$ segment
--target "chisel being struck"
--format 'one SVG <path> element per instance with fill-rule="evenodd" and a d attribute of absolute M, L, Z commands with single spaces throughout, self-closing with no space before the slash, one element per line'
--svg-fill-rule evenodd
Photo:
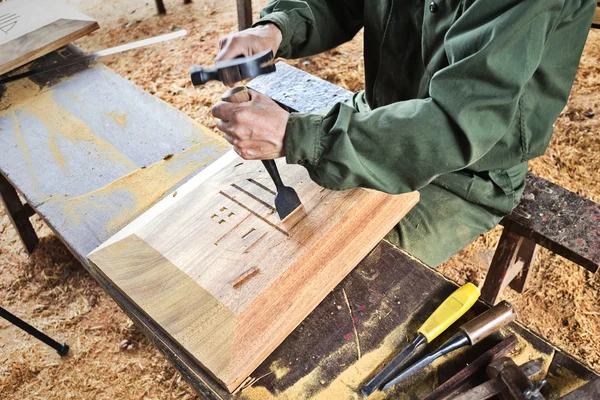
<path fill-rule="evenodd" d="M 190 77 L 194 86 L 200 86 L 212 80 L 217 80 L 229 85 L 265 74 L 275 72 L 276 67 L 271 63 L 274 57 L 272 50 L 267 50 L 248 57 L 240 57 L 230 60 L 217 62 L 214 67 L 208 68 L 196 65 L 191 67 Z M 262 160 L 263 165 L 271 177 L 276 187 L 275 208 L 281 221 L 301 206 L 300 198 L 294 189 L 283 184 L 275 160 Z M 238 103 L 250 101 L 250 95 L 245 85 L 231 89 L 222 95 L 222 101 Z"/>

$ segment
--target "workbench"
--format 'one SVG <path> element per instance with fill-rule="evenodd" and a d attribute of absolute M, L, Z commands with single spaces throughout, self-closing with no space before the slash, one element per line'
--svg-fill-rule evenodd
<path fill-rule="evenodd" d="M 228 150 L 227 144 L 218 136 L 158 99 L 144 92 L 102 65 L 77 66 L 0 87 L 0 194 L 28 249 L 34 250 L 36 237 L 27 218 L 34 212 L 40 215 L 96 280 L 177 369 L 201 397 L 209 399 L 248 398 L 256 399 L 316 397 L 326 399 L 361 398 L 357 389 L 407 342 L 427 316 L 457 286 L 438 273 L 387 242 L 381 242 L 252 375 L 254 383 L 232 395 L 219 385 L 175 342 L 87 261 L 87 254 L 173 189 L 187 180 Z M 421 372 L 417 386 L 399 387 L 389 393 L 389 398 L 420 398 L 500 339 L 501 334 L 515 333 L 519 341 L 517 360 L 521 362 L 539 358 L 548 372 L 548 383 L 543 393 L 550 398 L 557 398 L 596 378 L 597 374 L 519 323 L 513 324 L 474 347 L 435 363 L 433 368 Z M 280 62 L 277 74 L 257 78 L 251 86 L 269 95 L 288 108 L 303 111 L 312 111 L 348 97 L 350 93 Z M 430 351 L 452 335 L 461 322 L 483 311 L 487 307 L 479 302 L 465 317 L 424 349 Z M 70 46 L 38 60 L 39 67 L 70 58 L 80 51 Z M 27 201 L 21 204 L 16 191 Z M 40 109 L 53 111 L 41 116 Z"/>

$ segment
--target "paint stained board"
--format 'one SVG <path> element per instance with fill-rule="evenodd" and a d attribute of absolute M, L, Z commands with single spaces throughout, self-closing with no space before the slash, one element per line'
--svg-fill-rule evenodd
<path fill-rule="evenodd" d="M 14 69 L 66 45 L 71 42 L 86 35 L 99 28 L 96 21 L 58 0 L 10 0 L 0 3 L 0 76 Z"/>
<path fill-rule="evenodd" d="M 153 319 L 211 374 L 231 391 L 240 385 L 249 375 L 322 300 L 369 252 L 418 201 L 418 193 L 391 195 L 360 188 L 341 192 L 327 190 L 312 182 L 304 167 L 277 162 L 285 184 L 295 187 L 304 205 L 281 222 L 273 206 L 274 185 L 260 162 L 243 160 L 230 151 L 92 252 L 87 258 L 121 291 Z"/>

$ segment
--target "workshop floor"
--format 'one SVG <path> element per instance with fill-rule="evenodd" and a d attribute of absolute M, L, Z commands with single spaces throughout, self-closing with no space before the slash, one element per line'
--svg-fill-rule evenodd
<path fill-rule="evenodd" d="M 70 344 L 73 350 L 69 358 L 61 359 L 55 353 L 5 322 L 0 320 L 0 399 L 60 399 L 73 398 L 96 399 L 190 399 L 195 397 L 193 392 L 155 348 L 73 258 L 65 247 L 38 218 L 34 217 L 36 230 L 41 237 L 40 247 L 30 259 L 26 256 L 4 210 L 0 206 L 0 304 L 55 337 Z M 224 89 L 220 84 L 212 83 L 201 92 L 192 88 L 186 72 L 191 63 L 211 64 L 217 51 L 218 38 L 236 27 L 235 1 L 228 1 L 226 7 L 217 0 L 196 0 L 192 5 L 183 5 L 183 0 L 165 0 L 169 15 L 157 17 L 154 2 L 149 0 L 67 0 L 99 21 L 102 29 L 77 43 L 87 50 L 95 50 L 182 28 L 190 32 L 185 39 L 125 53 L 105 63 L 122 75 L 209 127 L 215 126 L 209 110 Z M 596 370 L 600 370 L 600 275 L 594 275 L 550 252 L 542 251 L 533 271 L 533 278 L 527 291 L 521 296 L 507 289 L 505 296 L 518 310 L 522 321 Z M 597 176 L 600 169 L 600 95 L 600 30 L 590 34 L 570 102 L 557 122 L 555 135 L 546 154 L 530 163 L 532 172 L 600 203 L 600 187 Z M 354 91 L 363 89 L 362 38 L 357 37 L 354 41 L 325 54 L 292 62 L 292 64 Z M 498 228 L 479 239 L 441 267 L 440 271 L 460 283 L 468 281 L 481 285 L 502 228 Z M 267 0 L 254 1 L 254 10 L 258 10 Z"/>

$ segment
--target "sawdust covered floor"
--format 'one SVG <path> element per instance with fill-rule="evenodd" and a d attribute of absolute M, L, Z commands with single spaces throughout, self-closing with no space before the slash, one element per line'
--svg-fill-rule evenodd
<path fill-rule="evenodd" d="M 0 304 L 57 339 L 68 342 L 72 349 L 70 356 L 62 359 L 52 350 L 4 321 L 0 321 L 0 399 L 62 399 L 73 398 L 96 399 L 191 399 L 197 397 L 179 375 L 87 273 L 38 217 L 33 217 L 36 230 L 42 238 L 40 246 L 32 258 L 26 256 L 4 210 L 0 208 Z M 190 32 L 186 38 L 126 53 L 105 62 L 120 74 L 211 128 L 215 126 L 209 110 L 225 89 L 219 83 L 211 83 L 201 90 L 191 88 L 188 75 L 189 64 L 211 64 L 217 51 L 218 37 L 236 30 L 235 2 L 199 1 L 184 6 L 182 0 L 165 0 L 169 15 L 158 17 L 155 13 L 154 2 L 149 0 L 67 0 L 98 20 L 102 29 L 77 43 L 85 49 L 91 51 L 183 28 Z M 519 310 L 521 320 L 596 370 L 600 370 L 600 276 L 593 275 L 555 255 L 543 250 L 535 267 L 529 289 L 521 296 L 507 290 L 506 296 Z M 600 32 L 596 31 L 590 34 L 571 100 L 557 122 L 555 134 L 546 155 L 529 163 L 533 172 L 595 201 L 600 203 L 600 186 L 597 182 L 597 174 L 600 169 L 600 95 Z M 296 66 L 354 91 L 363 88 L 362 40 L 358 36 L 354 41 L 325 54 L 291 62 Z M 496 228 L 439 268 L 442 272 L 460 283 L 468 280 L 481 285 L 501 230 Z M 262 0 L 253 3 L 255 14 L 266 1 Z"/>

